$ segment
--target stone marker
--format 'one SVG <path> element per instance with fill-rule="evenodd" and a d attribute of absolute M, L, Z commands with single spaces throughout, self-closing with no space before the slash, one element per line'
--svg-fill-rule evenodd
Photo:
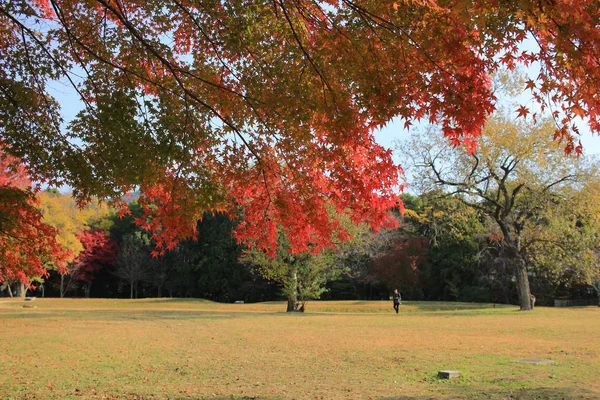
<path fill-rule="evenodd" d="M 237 301 L 236 300 L 234 304 L 244 304 L 244 301 L 240 300 Z"/>
<path fill-rule="evenodd" d="M 450 370 L 442 370 L 438 371 L 438 377 L 444 379 L 450 379 L 455 378 L 460 376 L 462 374 L 458 371 Z"/>
<path fill-rule="evenodd" d="M 513 360 L 510 362 L 521 363 L 526 363 L 538 365 L 543 365 L 552 364 L 556 361 L 548 359 L 521 359 L 519 360 Z"/>

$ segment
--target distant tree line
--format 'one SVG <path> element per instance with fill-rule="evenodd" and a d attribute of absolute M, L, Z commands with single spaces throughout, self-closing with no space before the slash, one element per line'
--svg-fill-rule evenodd
<path fill-rule="evenodd" d="M 198 223 L 196 240 L 183 241 L 173 250 L 161 256 L 152 257 L 154 246 L 149 236 L 133 220 L 141 214 L 136 202 L 130 204 L 131 215 L 120 218 L 114 214 L 106 214 L 77 235 L 83 248 L 70 264 L 67 274 L 52 270 L 47 278 L 39 278 L 27 295 L 47 296 L 130 298 L 163 297 L 203 298 L 223 302 L 245 301 L 252 302 L 288 299 L 288 311 L 301 311 L 309 299 L 388 299 L 393 288 L 398 288 L 404 299 L 507 303 L 518 304 L 515 278 L 511 267 L 497 259 L 497 232 L 491 228 L 485 215 L 457 198 L 444 196 L 442 192 L 431 192 L 420 196 L 404 195 L 404 213 L 399 230 L 374 233 L 365 227 L 356 227 L 350 240 L 340 244 L 336 250 L 323 254 L 289 254 L 282 234 L 275 259 L 237 243 L 231 234 L 235 223 L 223 214 L 207 214 Z M 586 280 L 577 269 L 566 268 L 553 274 L 542 268 L 530 272 L 531 289 L 540 305 L 550 305 L 556 297 L 593 297 L 593 282 Z M 70 196 L 53 191 L 51 196 L 68 198 Z"/>

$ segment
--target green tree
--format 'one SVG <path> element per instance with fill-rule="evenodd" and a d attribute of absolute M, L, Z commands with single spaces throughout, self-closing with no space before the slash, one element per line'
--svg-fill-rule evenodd
<path fill-rule="evenodd" d="M 537 124 L 530 122 L 516 122 L 506 115 L 498 112 L 486 125 L 477 149 L 454 149 L 432 129 L 403 146 L 403 152 L 411 161 L 415 173 L 414 178 L 421 183 L 421 188 L 442 188 L 448 196 L 453 196 L 467 206 L 479 211 L 489 219 L 497 235 L 496 248 L 496 257 L 511 267 L 515 277 L 519 304 L 522 310 L 531 310 L 532 299 L 528 275 L 534 264 L 549 270 L 548 257 L 544 263 L 541 259 L 551 251 L 543 243 L 551 243 L 576 258 L 583 256 L 581 251 L 568 243 L 574 244 L 567 232 L 561 232 L 558 228 L 576 227 L 577 214 L 574 210 L 577 203 L 576 197 L 582 195 L 577 189 L 596 178 L 596 169 L 584 158 L 566 157 L 560 144 L 552 140 L 553 123 L 545 119 Z M 569 265 L 584 270 L 589 268 L 589 264 L 562 262 L 560 268 L 565 269 Z M 561 219 L 552 222 L 555 217 Z"/>
<path fill-rule="evenodd" d="M 241 259 L 245 263 L 252 265 L 257 273 L 266 279 L 274 281 L 282 285 L 282 293 L 287 299 L 287 312 L 304 311 L 306 302 L 311 299 L 318 299 L 326 289 L 325 284 L 339 275 L 341 271 L 334 262 L 334 257 L 331 252 L 316 254 L 310 252 L 298 253 L 293 253 L 288 240 L 281 230 L 278 234 L 278 244 L 274 258 L 260 249 L 250 249 L 244 250 Z"/>
<path fill-rule="evenodd" d="M 490 301 L 490 296 L 480 285 L 478 278 L 480 243 L 480 236 L 485 234 L 485 228 L 481 221 L 482 217 L 478 210 L 468 207 L 457 198 L 446 196 L 442 191 L 435 191 L 421 195 L 412 210 L 406 211 L 405 220 L 414 227 L 413 231 L 426 237 L 430 243 L 426 270 L 423 275 L 423 281 L 425 296 L 431 300 L 470 301 Z"/>
<path fill-rule="evenodd" d="M 197 225 L 197 238 L 181 242 L 175 251 L 174 269 L 173 274 L 176 281 L 176 289 L 186 296 L 200 297 L 216 301 L 231 302 L 236 300 L 255 301 L 260 300 L 264 282 L 253 274 L 247 264 L 242 263 L 239 259 L 242 253 L 242 247 L 233 237 L 234 228 L 237 222 L 222 213 L 205 213 L 202 219 Z"/>

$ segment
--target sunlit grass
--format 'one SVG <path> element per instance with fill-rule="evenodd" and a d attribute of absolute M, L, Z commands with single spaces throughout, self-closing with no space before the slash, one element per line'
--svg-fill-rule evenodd
<path fill-rule="evenodd" d="M 284 302 L 236 305 L 197 300 L 150 299 L 146 300 L 74 299 L 38 299 L 32 302 L 0 299 L 0 399 L 82 398 L 113 399 L 231 399 L 334 399 L 509 398 L 512 392 L 513 398 L 600 398 L 600 309 L 595 307 L 566 309 L 539 308 L 528 314 L 511 307 L 486 304 L 407 302 L 402 306 L 400 315 L 395 315 L 390 302 L 310 302 L 305 314 L 286 314 Z M 452 381 L 436 379 L 439 369 L 459 369 L 464 376 Z M 516 364 L 510 361 L 521 358 L 541 358 L 555 360 L 553 365 Z"/>

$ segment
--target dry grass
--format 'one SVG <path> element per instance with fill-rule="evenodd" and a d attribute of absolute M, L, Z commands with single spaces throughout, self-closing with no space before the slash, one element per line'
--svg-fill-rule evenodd
<path fill-rule="evenodd" d="M 112 399 L 373 399 L 480 398 L 565 399 L 600 399 L 600 309 L 595 307 L 568 309 L 539 308 L 529 313 L 517 312 L 514 307 L 452 303 L 404 303 L 400 316 L 392 313 L 391 302 L 311 302 L 305 314 L 285 314 L 283 303 L 235 305 L 196 300 L 79 300 L 39 299 L 31 303 L 14 300 L 0 300 L 0 399 L 63 399 L 67 398 Z M 441 368 L 462 370 L 463 377 L 451 381 L 437 380 L 436 374 Z M 510 361 L 521 358 L 548 358 L 557 361 L 551 365 L 514 364 Z M 21 308 L 25 304 L 38 308 Z"/>

